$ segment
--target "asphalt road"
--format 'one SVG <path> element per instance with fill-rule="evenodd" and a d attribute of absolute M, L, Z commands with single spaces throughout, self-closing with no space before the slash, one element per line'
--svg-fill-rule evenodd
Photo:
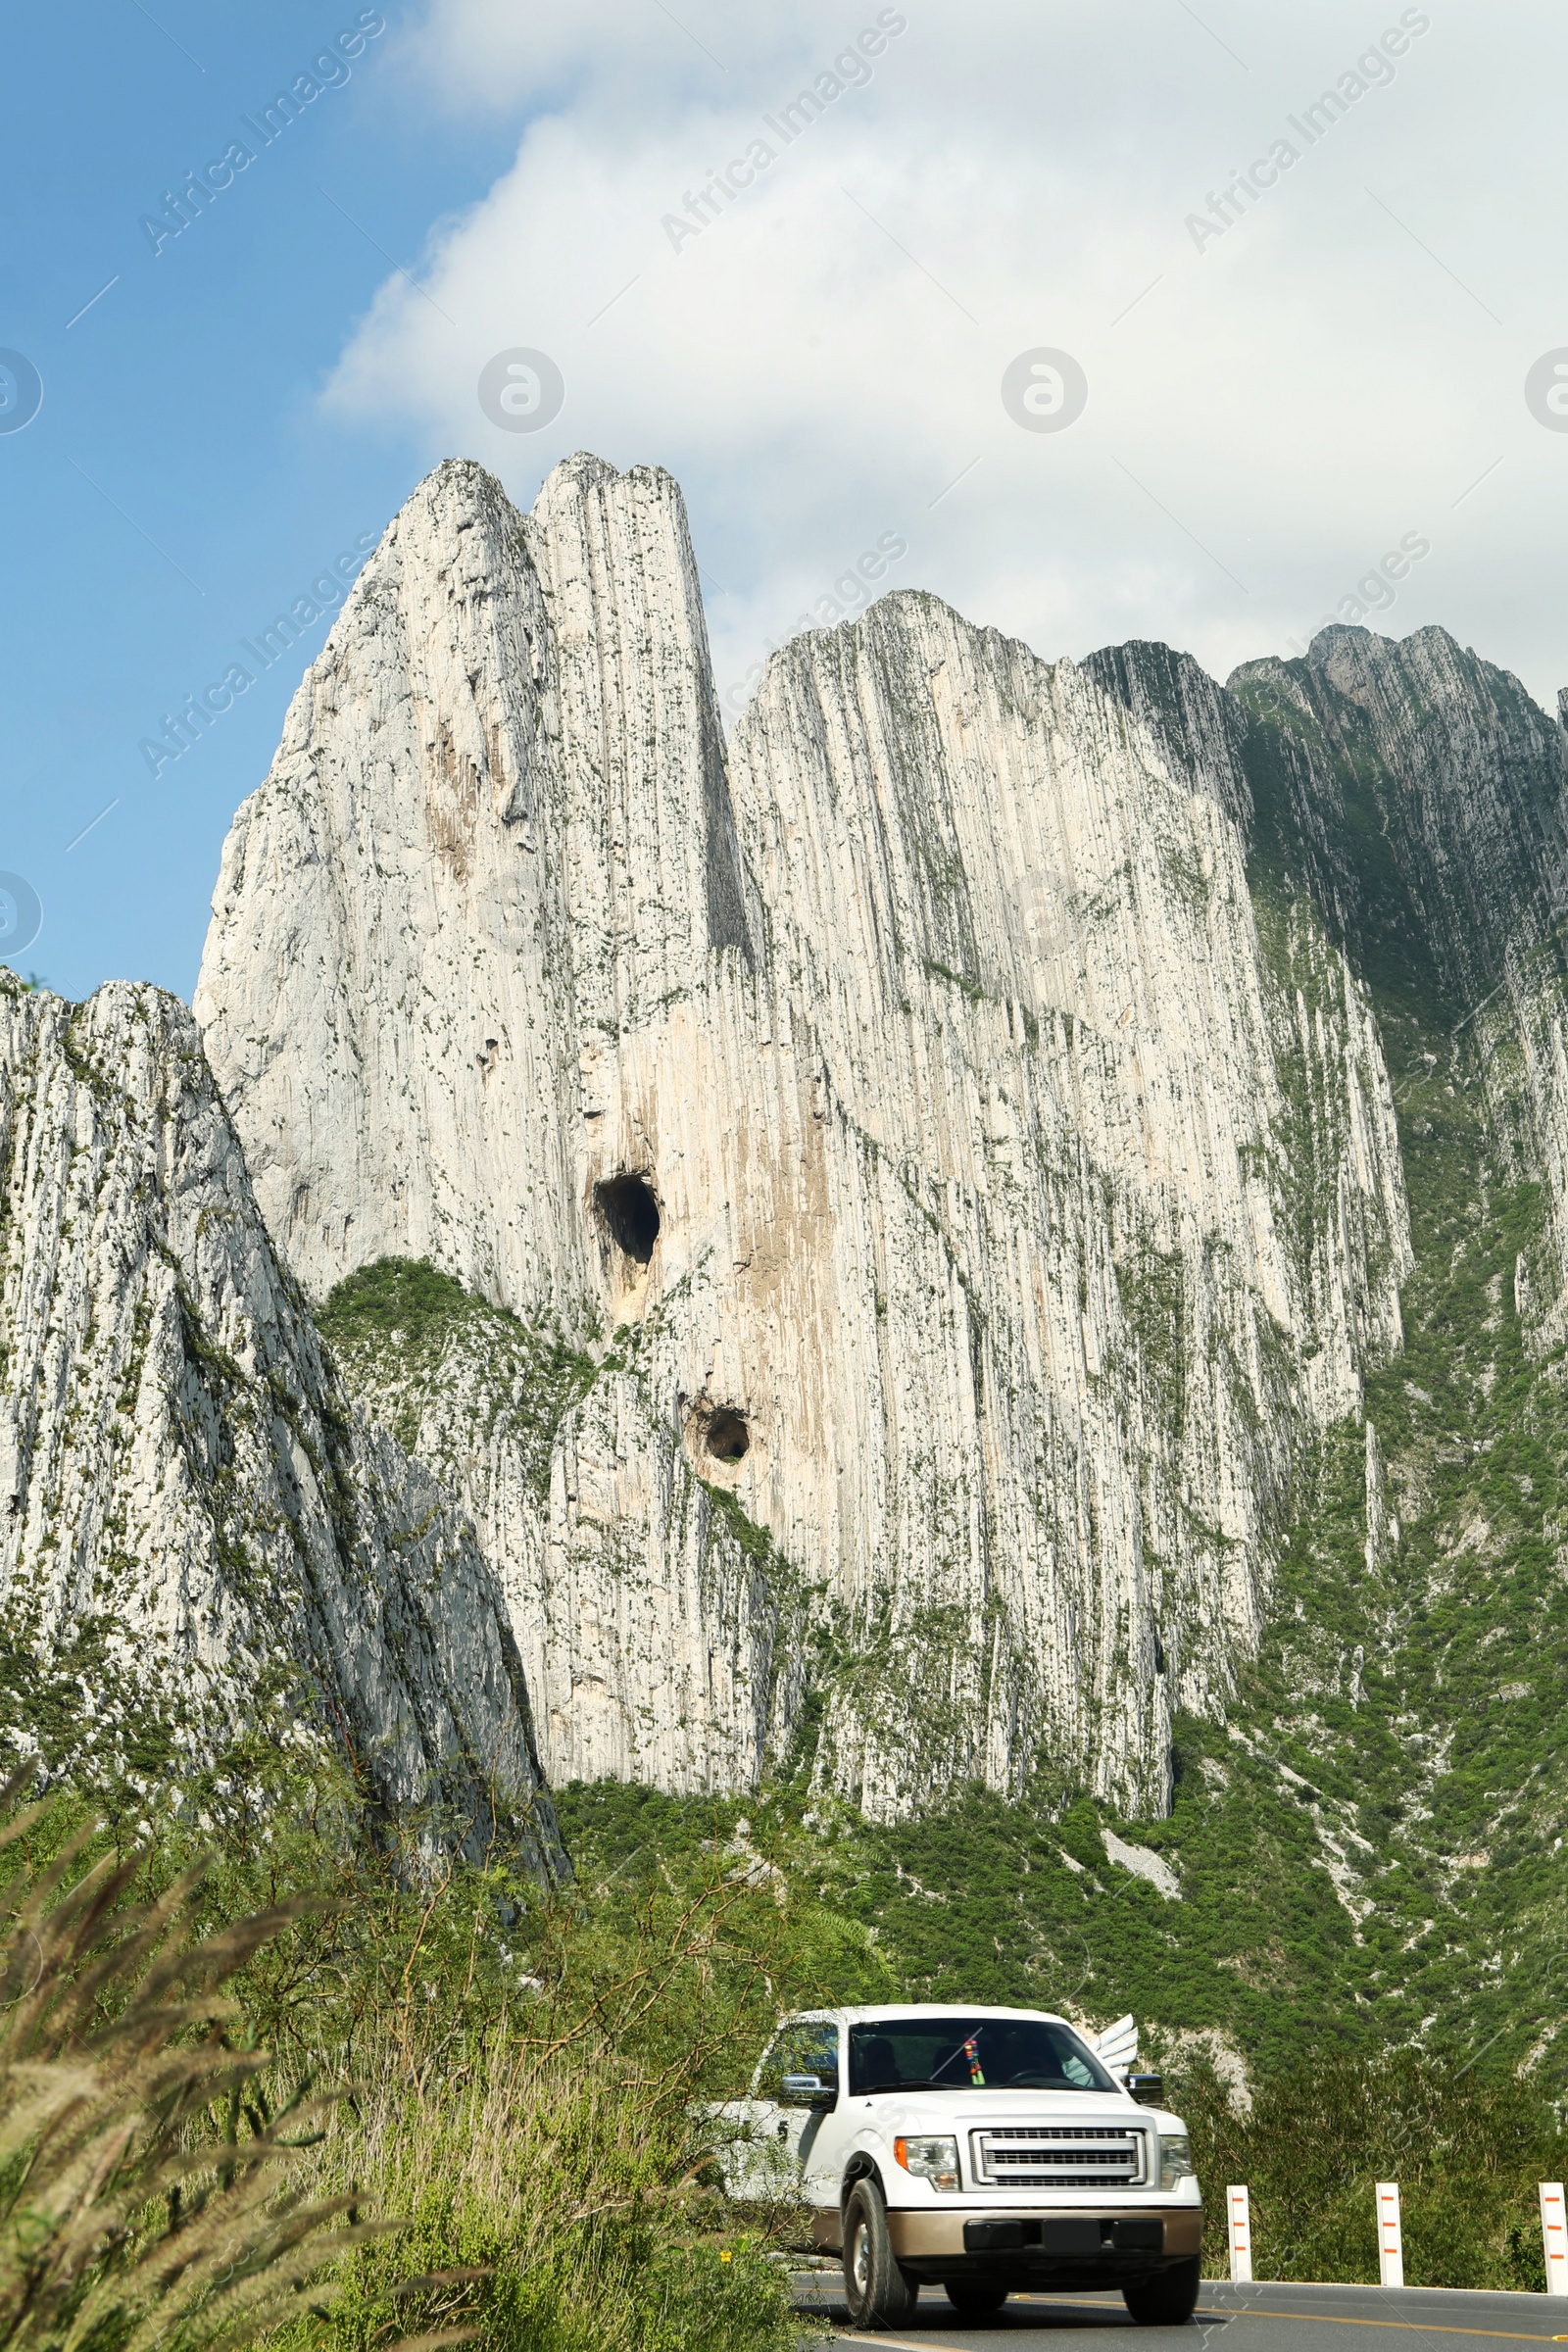
<path fill-rule="evenodd" d="M 1195 2319 L 1178 2334 L 1188 2343 L 1201 2330 L 1201 2352 L 1480 2352 L 1487 2342 L 1504 2352 L 1521 2343 L 1568 2343 L 1568 2299 L 1540 2295 L 1342 2286 L 1238 2285 L 1210 2280 L 1201 2289 Z M 1017 2294 L 985 2326 L 962 2323 L 940 2289 L 924 2288 L 916 2314 L 897 2333 L 855 2330 L 850 2324 L 838 2272 L 796 2274 L 795 2288 L 802 2316 L 821 2316 L 820 2342 L 914 2347 L 914 2352 L 982 2352 L 1004 2340 L 1015 2352 L 1152 2352 L 1179 2332 L 1132 2325 L 1120 2298 L 1104 2290 L 1083 2295 Z"/>

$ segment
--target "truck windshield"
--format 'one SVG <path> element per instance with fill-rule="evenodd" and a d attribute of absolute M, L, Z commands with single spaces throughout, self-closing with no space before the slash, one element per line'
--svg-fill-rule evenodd
<path fill-rule="evenodd" d="M 850 2095 L 896 2089 L 972 2089 L 1022 2088 L 1111 2091 L 1119 2086 L 1083 2040 L 1066 2026 L 1037 2019 L 976 2018 L 956 2016 L 875 2020 L 851 2025 L 849 2034 Z"/>

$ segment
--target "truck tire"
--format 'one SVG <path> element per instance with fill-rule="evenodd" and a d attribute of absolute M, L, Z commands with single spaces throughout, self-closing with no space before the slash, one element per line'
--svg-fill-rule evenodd
<path fill-rule="evenodd" d="M 852 2321 L 856 2326 L 890 2327 L 905 2322 L 916 2306 L 919 2282 L 896 2259 L 888 2230 L 884 2201 L 874 2181 L 864 2179 L 855 2181 L 844 2209 L 843 2266 L 847 2301 Z"/>
<path fill-rule="evenodd" d="M 979 2317 L 998 2312 L 1006 2300 L 1010 2290 L 1008 2286 L 980 2277 L 967 2277 L 945 2281 L 945 2292 L 956 2311 L 962 2315 Z"/>
<path fill-rule="evenodd" d="M 1200 2289 L 1200 2257 L 1194 2256 L 1190 2260 L 1124 2285 L 1122 2293 L 1131 2318 L 1141 2326 L 1182 2326 L 1192 2318 Z"/>

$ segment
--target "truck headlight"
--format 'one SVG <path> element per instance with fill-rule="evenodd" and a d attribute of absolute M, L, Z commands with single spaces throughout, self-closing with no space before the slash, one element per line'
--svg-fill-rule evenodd
<path fill-rule="evenodd" d="M 915 2177 L 927 2180 L 938 2191 L 956 2192 L 960 2187 L 956 2138 L 952 2136 L 927 2135 L 895 2138 L 894 2149 L 898 2163 Z"/>
<path fill-rule="evenodd" d="M 1159 2182 L 1162 2189 L 1174 2188 L 1183 2179 L 1193 2177 L 1194 2171 L 1191 2154 L 1190 2135 L 1184 2134 L 1162 2134 L 1160 2138 L 1160 2164 Z"/>

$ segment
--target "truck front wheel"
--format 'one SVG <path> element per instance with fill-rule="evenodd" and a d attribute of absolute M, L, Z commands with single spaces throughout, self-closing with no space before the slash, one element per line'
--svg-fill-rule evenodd
<path fill-rule="evenodd" d="M 883 2199 L 873 2180 L 861 2179 L 854 2183 L 844 2209 L 843 2262 L 848 2307 L 854 2325 L 883 2327 L 900 2325 L 914 2310 L 918 2295 L 918 2281 L 899 2264 L 892 2246 Z"/>
<path fill-rule="evenodd" d="M 1200 2257 L 1196 2257 L 1140 2280 L 1127 2282 L 1121 2291 L 1131 2317 L 1138 2324 L 1148 2326 L 1173 2326 L 1186 2324 L 1193 2315 L 1200 2288 Z"/>

